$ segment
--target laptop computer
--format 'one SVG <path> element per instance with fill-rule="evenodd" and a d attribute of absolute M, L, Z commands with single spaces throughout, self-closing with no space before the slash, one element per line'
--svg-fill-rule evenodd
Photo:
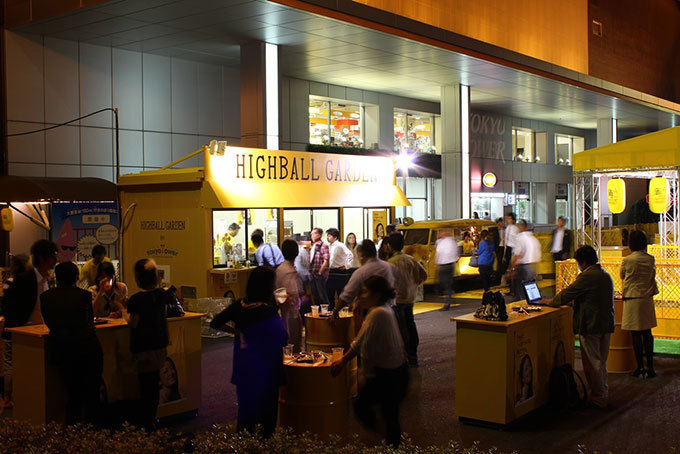
<path fill-rule="evenodd" d="M 542 298 L 536 280 L 522 282 L 522 286 L 524 291 L 526 302 L 530 305 L 540 305 L 540 303 Z"/>

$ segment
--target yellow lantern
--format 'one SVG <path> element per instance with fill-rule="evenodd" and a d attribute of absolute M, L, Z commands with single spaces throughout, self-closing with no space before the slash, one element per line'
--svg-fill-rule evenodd
<path fill-rule="evenodd" d="M 621 213 L 625 210 L 626 204 L 625 183 L 623 179 L 610 179 L 607 184 L 607 192 L 609 208 L 612 214 L 617 214 Z"/>
<path fill-rule="evenodd" d="M 650 181 L 649 190 L 649 207 L 652 212 L 658 214 L 665 213 L 670 207 L 669 187 L 666 178 L 662 177 L 655 177 Z"/>

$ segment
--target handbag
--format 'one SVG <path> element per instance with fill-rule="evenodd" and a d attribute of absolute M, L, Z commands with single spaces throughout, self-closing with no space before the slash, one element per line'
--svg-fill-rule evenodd
<path fill-rule="evenodd" d="M 166 292 L 166 317 L 181 317 L 185 315 L 185 311 L 177 294 L 177 289 L 173 284 Z"/>
<path fill-rule="evenodd" d="M 477 267 L 479 266 L 478 261 L 478 256 L 476 252 L 470 257 L 469 264 L 469 266 L 472 267 Z"/>

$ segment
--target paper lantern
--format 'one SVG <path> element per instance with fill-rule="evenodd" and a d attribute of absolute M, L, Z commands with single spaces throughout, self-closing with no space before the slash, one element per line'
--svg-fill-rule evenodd
<path fill-rule="evenodd" d="M 623 179 L 610 179 L 607 184 L 607 192 L 609 208 L 612 214 L 617 214 L 621 213 L 625 210 L 626 204 L 625 183 Z"/>
<path fill-rule="evenodd" d="M 670 207 L 670 202 L 668 181 L 663 177 L 655 177 L 650 181 L 649 190 L 649 208 L 654 213 L 661 214 L 666 212 Z"/>

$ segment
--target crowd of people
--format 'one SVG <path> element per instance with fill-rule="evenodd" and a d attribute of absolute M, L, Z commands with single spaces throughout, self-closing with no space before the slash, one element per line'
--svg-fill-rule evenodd
<path fill-rule="evenodd" d="M 212 319 L 211 327 L 234 334 L 233 372 L 231 382 L 236 386 L 238 403 L 238 429 L 253 431 L 258 425 L 263 436 L 270 436 L 276 427 L 278 390 L 284 382 L 282 348 L 291 343 L 295 354 L 304 350 L 303 317 L 312 305 L 329 305 L 331 324 L 346 306 L 354 312 L 357 334 L 345 354 L 330 367 L 336 375 L 353 359 L 360 356 L 363 379 L 355 404 L 356 417 L 368 427 L 375 428 L 374 406 L 380 408 L 388 443 L 397 447 L 400 441 L 399 409 L 408 387 L 409 367 L 418 367 L 418 334 L 413 311 L 419 287 L 428 279 L 427 271 L 419 261 L 404 252 L 404 235 L 389 230 L 379 246 L 369 239 L 358 242 L 355 233 L 349 233 L 343 244 L 338 228 L 324 230 L 315 227 L 308 247 L 288 238 L 280 246 L 266 242 L 260 229 L 251 234 L 252 253 L 258 266 L 250 274 L 245 295 Z M 140 398 L 130 421 L 152 430 L 160 397 L 161 372 L 168 360 L 167 293 L 159 287 L 158 269 L 152 259 L 141 259 L 134 264 L 134 277 L 140 291 L 129 297 L 127 285 L 117 279 L 116 268 L 99 245 L 92 250 L 92 258 L 80 269 L 72 262 L 57 263 L 57 245 L 42 239 L 31 247 L 30 266 L 18 256 L 12 278 L 6 283 L 2 307 L 6 328 L 45 323 L 48 328 L 48 360 L 59 369 L 67 394 L 66 414 L 68 424 L 83 421 L 97 424 L 102 421 L 100 390 L 102 384 L 103 354 L 94 327 L 94 317 L 125 318 L 130 327 L 130 350 L 138 376 Z M 435 257 L 440 287 L 444 295 L 444 311 L 449 309 L 455 289 L 454 268 L 462 253 L 475 255 L 484 291 L 500 280 L 518 298 L 522 282 L 536 278 L 536 266 L 541 259 L 540 245 L 524 220 L 517 221 L 513 213 L 497 221 L 498 229 L 464 232 L 458 243 L 449 228 L 438 230 Z M 579 337 L 585 374 L 592 393 L 592 403 L 598 407 L 607 406 L 608 393 L 606 364 L 610 335 L 614 331 L 613 286 L 611 277 L 598 263 L 597 254 L 589 245 L 576 249 L 575 258 L 581 272 L 573 283 L 544 304 L 557 305 L 574 304 L 574 331 Z M 628 239 L 632 254 L 624 259 L 621 269 L 624 305 L 622 328 L 632 332 L 637 366 L 633 376 L 654 377 L 652 328 L 656 325 L 653 297 L 656 293 L 654 257 L 646 253 L 647 239 L 642 231 L 633 231 Z M 2 334 L 4 346 L 4 407 L 12 406 L 12 334 L 5 329 Z M 563 217 L 553 232 L 551 251 L 556 261 L 568 258 L 572 244 Z M 285 301 L 275 298 L 275 289 L 285 289 Z"/>
<path fill-rule="evenodd" d="M 95 317 L 125 318 L 130 328 L 130 352 L 138 378 L 139 399 L 128 416 L 130 422 L 149 430 L 154 427 L 160 396 L 161 370 L 167 361 L 168 333 L 166 315 L 169 293 L 160 288 L 157 266 L 151 258 L 137 261 L 134 268 L 136 284 L 140 291 L 129 297 L 127 285 L 117 279 L 116 269 L 100 244 L 92 249 L 92 258 L 79 269 L 75 263 L 69 261 L 58 263 L 57 245 L 48 240 L 39 240 L 32 245 L 30 260 L 15 260 L 11 278 L 5 283 L 1 309 L 5 319 L 2 335 L 4 384 L 3 409 L 13 407 L 12 334 L 7 329 L 44 323 L 49 329 L 46 344 L 47 361 L 59 371 L 66 394 L 66 423 L 88 422 L 97 425 L 106 423 L 106 415 L 101 398 L 102 392 L 103 352 L 95 331 Z"/>

